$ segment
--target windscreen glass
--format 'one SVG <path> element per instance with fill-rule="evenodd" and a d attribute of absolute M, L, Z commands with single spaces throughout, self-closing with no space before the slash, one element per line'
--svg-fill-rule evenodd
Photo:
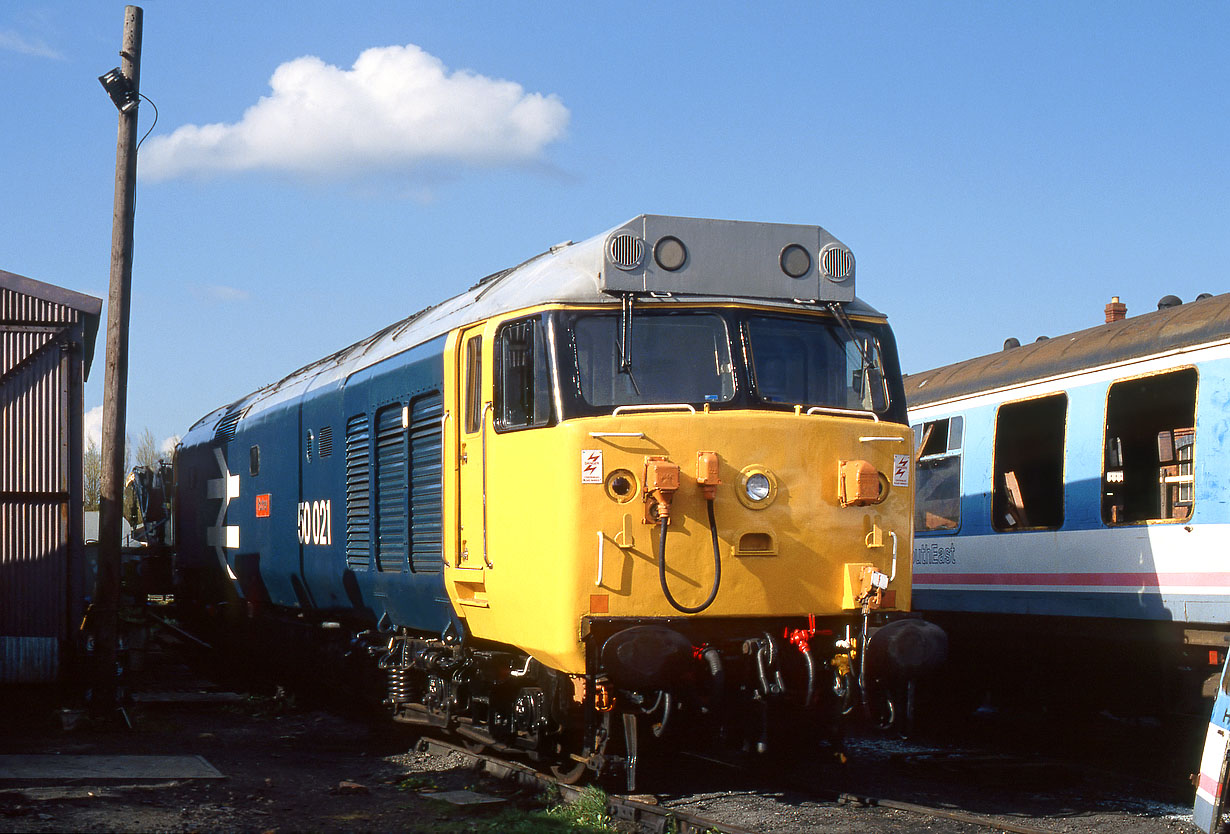
<path fill-rule="evenodd" d="M 626 362 L 621 362 L 618 314 L 600 314 L 579 316 L 575 324 L 575 349 L 580 397 L 589 405 L 606 407 L 625 405 L 674 403 L 702 404 L 727 402 L 735 395 L 735 385 L 727 325 L 722 317 L 710 314 L 679 313 L 675 314 L 639 314 L 635 316 Z"/>
<path fill-rule="evenodd" d="M 855 327 L 849 332 L 834 320 L 752 316 L 747 321 L 754 393 L 762 402 L 880 412 L 887 408 L 888 396 L 879 341 L 873 334 Z"/>

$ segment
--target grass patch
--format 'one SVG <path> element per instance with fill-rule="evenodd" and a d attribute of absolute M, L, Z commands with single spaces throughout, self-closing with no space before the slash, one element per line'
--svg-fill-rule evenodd
<path fill-rule="evenodd" d="M 411 775 L 403 778 L 397 782 L 395 786 L 398 790 L 415 792 L 440 790 L 439 786 L 431 779 L 425 776 Z"/>
<path fill-rule="evenodd" d="M 570 830 L 579 831 L 608 832 L 615 831 L 610 817 L 607 813 L 607 794 L 598 788 L 589 786 L 582 789 L 580 797 L 572 803 L 554 805 L 543 812 L 547 818 L 561 821 L 572 826 Z"/>
<path fill-rule="evenodd" d="M 495 814 L 477 818 L 471 815 L 455 820 L 437 820 L 432 830 L 444 834 L 611 834 L 618 831 L 606 811 L 606 794 L 597 788 L 589 787 L 584 789 L 578 802 L 549 804 L 546 808 L 528 809 L 505 808 Z"/>

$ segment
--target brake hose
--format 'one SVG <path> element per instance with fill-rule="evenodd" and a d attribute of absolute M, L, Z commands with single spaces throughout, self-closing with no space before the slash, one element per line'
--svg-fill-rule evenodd
<path fill-rule="evenodd" d="M 711 532 L 715 576 L 711 590 L 707 599 L 699 605 L 694 607 L 683 606 L 673 597 L 668 587 L 665 558 L 667 533 L 669 522 L 669 516 L 661 519 L 658 559 L 660 584 L 667 601 L 677 610 L 686 614 L 696 614 L 706 609 L 714 602 L 719 589 L 721 578 L 721 566 L 713 499 L 707 499 L 708 520 Z"/>

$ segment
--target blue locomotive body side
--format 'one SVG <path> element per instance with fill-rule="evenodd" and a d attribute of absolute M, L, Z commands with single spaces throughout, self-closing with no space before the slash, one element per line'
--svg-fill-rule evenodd
<path fill-rule="evenodd" d="M 179 567 L 216 591 L 213 597 L 253 608 L 268 605 L 310 613 L 313 621 L 336 620 L 353 627 L 371 627 L 380 622 L 439 634 L 452 618 L 443 582 L 440 549 L 442 519 L 440 419 L 443 407 L 443 336 L 345 375 L 325 369 L 309 376 L 293 395 L 262 408 L 259 403 L 239 411 L 233 424 L 206 418 L 184 440 L 177 464 L 181 474 Z M 347 491 L 368 495 L 373 512 L 347 525 Z"/>

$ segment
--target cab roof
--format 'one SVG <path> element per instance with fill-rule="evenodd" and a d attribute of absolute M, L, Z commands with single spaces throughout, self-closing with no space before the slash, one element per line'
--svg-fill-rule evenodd
<path fill-rule="evenodd" d="M 608 268 L 606 243 L 611 236 L 644 219 L 671 220 L 657 215 L 643 215 L 578 243 L 564 242 L 518 265 L 487 276 L 462 293 L 436 305 L 430 306 L 390 325 L 364 339 L 312 363 L 232 403 L 208 413 L 191 428 L 212 427 L 225 417 L 267 409 L 444 335 L 461 326 L 524 309 L 551 304 L 620 306 L 619 297 L 604 289 L 603 271 Z M 792 299 L 677 292 L 637 297 L 637 309 L 658 308 L 687 303 L 754 303 L 813 313 L 825 309 L 815 303 L 801 303 Z M 885 319 L 883 314 L 856 298 L 844 305 L 848 315 L 866 318 Z M 713 222 L 729 227 L 745 226 L 763 233 L 764 229 L 781 229 L 780 224 Z M 678 218 L 687 225 L 707 222 L 689 218 Z M 796 227 L 815 230 L 833 240 L 821 227 Z"/>

